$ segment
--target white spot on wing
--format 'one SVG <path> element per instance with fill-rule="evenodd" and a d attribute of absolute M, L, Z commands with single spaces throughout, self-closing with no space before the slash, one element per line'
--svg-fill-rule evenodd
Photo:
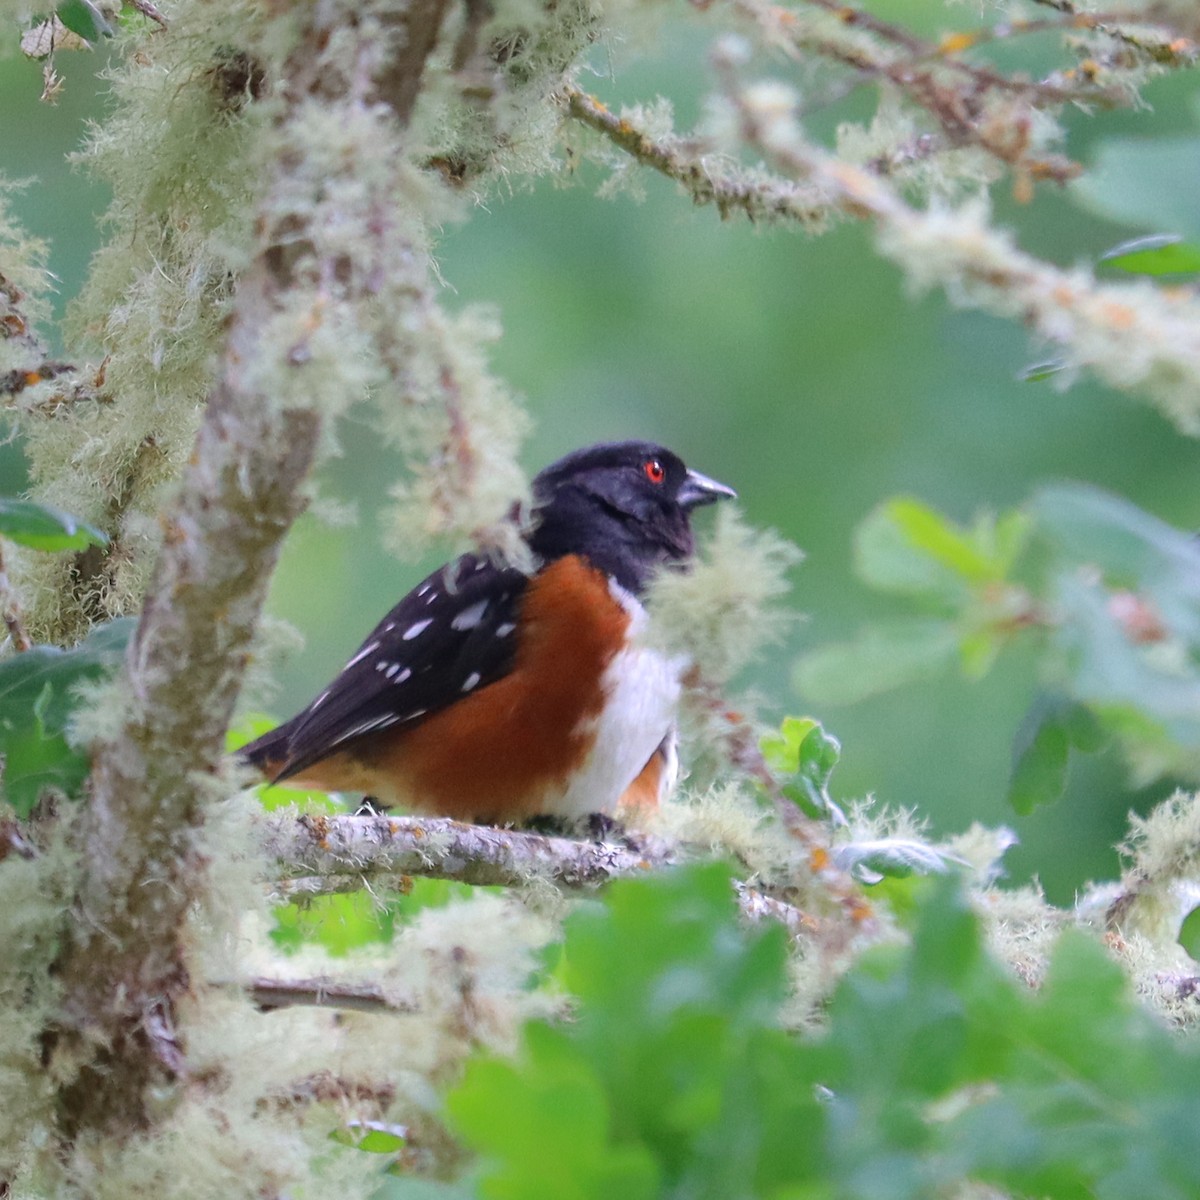
<path fill-rule="evenodd" d="M 432 618 L 416 622 L 407 628 L 402 635 L 402 639 L 408 641 L 414 639 L 424 632 L 432 623 Z"/>
<path fill-rule="evenodd" d="M 393 679 L 400 670 L 400 664 L 398 663 L 391 663 L 387 668 L 385 674 L 388 679 Z"/>
<path fill-rule="evenodd" d="M 361 649 L 346 663 L 346 669 L 350 668 L 369 656 L 378 649 L 380 643 L 377 640 L 369 643 Z"/>
<path fill-rule="evenodd" d="M 419 597 L 426 595 L 430 591 L 432 587 L 431 583 L 426 582 L 417 589 L 416 595 Z"/>
<path fill-rule="evenodd" d="M 502 638 L 509 636 L 515 629 L 515 624 L 507 622 L 498 625 L 495 631 L 495 637 Z"/>
<path fill-rule="evenodd" d="M 340 734 L 332 744 L 336 745 L 373 730 L 382 729 L 398 723 L 401 718 L 393 714 L 385 714 L 354 726 Z"/>
<path fill-rule="evenodd" d="M 461 689 L 464 692 L 468 692 L 478 685 L 481 679 L 481 675 L 477 672 L 472 672 L 464 682 Z"/>
<path fill-rule="evenodd" d="M 484 599 L 459 612 L 451 621 L 451 627 L 456 630 L 468 630 L 478 625 L 488 607 L 488 600 Z"/>
<path fill-rule="evenodd" d="M 401 684 L 407 681 L 412 675 L 412 671 L 410 668 L 406 668 L 398 674 L 394 680 L 395 684 Z"/>

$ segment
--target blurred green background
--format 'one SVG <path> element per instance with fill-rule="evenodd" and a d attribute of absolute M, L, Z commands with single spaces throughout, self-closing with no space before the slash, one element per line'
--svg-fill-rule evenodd
<path fill-rule="evenodd" d="M 940 295 L 912 296 L 897 271 L 874 254 L 867 229 L 847 225 L 816 239 L 785 228 L 758 230 L 695 208 L 670 185 L 647 176 L 645 201 L 596 199 L 601 172 L 584 167 L 574 188 L 545 179 L 524 192 L 490 195 L 462 225 L 446 229 L 440 255 L 450 308 L 478 301 L 498 305 L 506 331 L 493 365 L 525 398 L 537 424 L 523 458 L 530 472 L 571 448 L 602 438 L 651 437 L 676 448 L 690 463 L 738 488 L 749 520 L 781 530 L 808 553 L 795 575 L 794 605 L 807 615 L 786 646 L 745 681 L 762 693 L 764 718 L 804 712 L 819 716 L 845 744 L 833 791 L 841 799 L 864 795 L 918 810 L 940 831 L 956 831 L 976 820 L 1015 827 L 1022 843 L 1007 859 L 1013 880 L 1039 876 L 1053 900 L 1065 902 L 1086 878 L 1113 875 L 1129 807 L 1144 807 L 1171 791 L 1165 784 L 1133 796 L 1114 756 L 1074 764 L 1068 795 L 1058 804 L 1019 820 L 1005 805 L 1011 739 L 1036 685 L 1030 663 L 1013 658 L 978 685 L 947 677 L 848 708 L 817 710 L 791 687 L 791 667 L 801 648 L 844 637 L 887 605 L 856 582 L 850 567 L 851 531 L 875 503 L 900 491 L 917 495 L 958 518 L 1021 501 L 1038 481 L 1070 477 L 1115 489 L 1177 526 L 1200 527 L 1195 448 L 1147 406 L 1086 381 L 1061 394 L 1050 383 L 1019 383 L 1018 371 L 1045 355 L 1015 325 L 952 309 Z M 324 491 L 356 502 L 362 517 L 356 530 L 328 529 L 306 518 L 292 536 L 271 597 L 271 610 L 302 629 L 308 647 L 282 668 L 278 713 L 288 716 L 337 669 L 382 612 L 432 564 L 396 562 L 382 554 L 374 514 L 396 472 L 364 417 L 344 429 L 345 456 L 325 467 Z M 80 288 L 106 199 L 103 189 L 66 164 L 89 119 L 103 115 L 103 85 L 93 78 L 99 56 L 60 55 L 66 90 L 57 108 L 39 103 L 40 67 L 11 57 L 0 64 L 0 174 L 34 180 L 15 203 L 31 231 L 53 240 L 51 261 L 65 303 Z M 690 26 L 668 26 L 647 56 L 626 65 L 621 47 L 607 47 L 596 61 L 618 69 L 583 82 L 612 106 L 672 95 L 683 123 L 694 117 L 707 42 Z M 1063 193 L 1042 185 L 1033 204 L 1017 207 L 997 188 L 997 208 L 1025 248 L 1062 264 L 1091 259 L 1131 232 L 1092 218 Z M 1161 80 L 1147 90 L 1153 111 L 1067 115 L 1068 154 L 1086 163 L 1105 135 L 1195 129 L 1192 103 L 1200 85 L 1194 73 Z M 894 0 L 871 10 L 937 30 L 944 14 L 919 0 Z M 870 115 L 874 96 L 866 87 L 812 121 L 826 136 L 839 120 Z M 20 452 L 9 446 L 0 458 L 0 485 L 6 493 L 20 486 Z M 1026 44 L 1024 61 L 1049 49 Z"/>

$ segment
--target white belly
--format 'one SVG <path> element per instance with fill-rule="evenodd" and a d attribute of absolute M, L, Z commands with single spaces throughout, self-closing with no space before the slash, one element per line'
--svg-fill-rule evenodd
<path fill-rule="evenodd" d="M 602 715 L 591 724 L 596 739 L 582 770 L 575 775 L 567 792 L 548 806 L 555 814 L 568 819 L 581 818 L 595 812 L 612 813 L 625 790 L 640 773 L 664 739 L 672 735 L 681 688 L 682 659 L 669 657 L 646 647 L 632 645 L 610 663 L 604 678 L 608 699 Z"/>

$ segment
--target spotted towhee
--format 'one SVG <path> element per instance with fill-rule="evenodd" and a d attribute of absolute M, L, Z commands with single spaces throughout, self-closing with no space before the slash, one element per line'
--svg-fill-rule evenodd
<path fill-rule="evenodd" d="M 694 549 L 689 513 L 700 505 L 736 495 L 732 489 L 686 467 L 676 455 L 654 443 L 626 442 L 588 446 L 554 463 L 533 480 L 531 520 L 525 533 L 533 564 L 531 574 L 485 555 L 467 553 L 430 575 L 387 614 L 335 679 L 299 714 L 243 749 L 242 755 L 275 782 L 329 791 L 359 791 L 381 803 L 463 819 L 508 822 L 541 815 L 570 821 L 630 804 L 658 802 L 675 778 L 675 716 L 682 664 L 643 644 L 639 636 L 647 618 L 639 598 L 660 565 L 687 561 Z"/>

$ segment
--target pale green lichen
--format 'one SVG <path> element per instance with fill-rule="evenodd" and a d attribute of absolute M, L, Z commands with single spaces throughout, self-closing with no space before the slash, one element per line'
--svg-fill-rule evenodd
<path fill-rule="evenodd" d="M 48 295 L 53 289 L 53 279 L 47 267 L 49 247 L 45 241 L 29 236 L 13 215 L 9 197 L 18 187 L 25 188 L 28 184 L 17 184 L 0 177 L 0 317 L 5 317 L 5 326 L 0 341 L 0 375 L 15 370 L 27 370 L 39 365 L 32 357 L 31 351 L 39 328 L 43 328 L 51 315 Z"/>
<path fill-rule="evenodd" d="M 779 641 L 797 617 L 780 603 L 790 590 L 787 574 L 803 557 L 799 549 L 775 532 L 749 527 L 734 507 L 723 505 L 718 511 L 711 537 L 702 540 L 695 562 L 685 571 L 663 570 L 653 581 L 647 603 L 653 617 L 653 637 L 672 652 L 685 654 L 706 680 L 718 685 L 727 685 L 740 670 L 759 658 L 769 646 Z"/>
<path fill-rule="evenodd" d="M 44 1071 L 44 1033 L 55 1011 L 59 989 L 51 971 L 69 906 L 69 898 L 75 873 L 75 859 L 65 847 L 63 837 L 50 833 L 48 844 L 31 846 L 28 859 L 13 850 L 0 863 L 0 1013 L 0 1111 L 0 1164 L 7 1169 L 20 1161 L 42 1141 L 52 1117 L 55 1081 Z"/>

